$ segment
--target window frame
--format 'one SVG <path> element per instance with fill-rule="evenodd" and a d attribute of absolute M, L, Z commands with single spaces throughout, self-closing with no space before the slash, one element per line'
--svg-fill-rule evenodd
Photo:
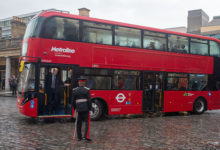
<path fill-rule="evenodd" d="M 204 39 L 200 38 L 190 37 L 190 42 L 189 40 L 190 46 L 190 53 L 189 54 L 203 56 L 210 56 L 210 51 L 209 40 L 208 39 Z M 191 53 L 192 51 L 191 47 L 192 49 L 192 44 L 190 43 L 204 44 L 206 44 L 208 49 L 207 50 L 208 54 L 207 55 L 195 54 Z M 206 40 L 207 42 L 208 43 L 195 42 L 193 41 L 192 43 L 192 39 L 201 40 Z"/>
<path fill-rule="evenodd" d="M 68 41 L 68 40 L 61 39 L 55 38 L 56 39 L 50 38 L 46 38 L 44 34 L 45 29 L 46 27 L 46 23 L 47 25 L 48 21 L 54 18 L 59 18 L 73 20 L 78 21 L 79 24 L 78 33 L 79 31 L 78 36 L 78 41 L 69 41 L 71 42 L 81 42 L 81 37 L 80 39 L 81 33 L 80 31 L 81 25 L 80 26 L 81 19 L 72 18 L 68 17 L 58 16 L 56 15 L 54 16 L 49 17 L 44 20 L 43 21 L 42 26 L 39 28 L 41 28 L 39 33 L 39 37 L 45 39 L 55 40 L 64 41 Z"/>
<path fill-rule="evenodd" d="M 143 49 L 142 44 L 143 38 L 142 37 L 142 33 L 143 29 L 130 27 L 118 25 L 113 25 L 114 27 L 114 46 L 124 47 L 133 48 Z M 139 30 L 140 32 L 140 47 L 134 47 L 126 46 L 116 45 L 115 41 L 116 43 L 116 27 L 115 29 L 116 26 L 124 28 L 134 29 L 135 30 Z"/>
<path fill-rule="evenodd" d="M 166 33 L 154 31 L 146 30 L 142 30 L 143 32 L 143 36 L 142 41 L 143 42 L 142 49 L 147 49 L 145 48 L 144 47 L 144 38 L 145 36 L 159 38 L 163 39 L 164 38 L 165 39 L 166 49 L 162 50 L 156 49 L 149 49 L 149 50 L 164 51 L 168 51 L 168 44 L 167 46 L 168 42 L 168 34 Z M 148 34 L 144 34 L 146 32 L 144 31 L 151 32 L 157 34 L 157 33 L 160 34 L 164 34 L 165 36 L 164 37 L 162 36 L 152 35 Z"/>
<path fill-rule="evenodd" d="M 218 41 L 213 40 L 209 40 L 209 56 L 214 57 L 220 57 L 220 43 L 216 42 Z M 219 56 L 215 56 L 211 55 L 211 42 L 215 42 L 218 46 L 219 54 Z"/>
<path fill-rule="evenodd" d="M 113 45 L 115 41 L 114 40 L 114 36 L 113 35 L 115 34 L 114 25 L 110 24 L 108 24 L 100 22 L 93 21 L 83 20 L 81 18 L 81 22 L 80 27 L 81 28 L 80 32 L 81 38 L 80 37 L 80 42 L 87 43 L 95 44 L 99 44 L 101 43 L 97 43 L 87 42 L 83 41 L 83 33 L 84 27 L 83 26 L 83 22 L 96 23 L 102 24 L 105 25 L 111 26 L 111 29 L 98 28 L 94 27 L 92 28 L 97 29 L 105 30 L 110 31 L 111 31 L 112 35 L 112 43 L 110 44 L 100 44 L 103 45 L 109 45 L 113 46 Z"/>
<path fill-rule="evenodd" d="M 114 88 L 114 77 L 120 74 L 115 74 L 116 69 L 117 70 L 130 72 L 131 71 L 135 71 L 139 72 L 139 75 L 129 75 L 125 74 L 127 75 L 122 74 L 122 76 L 126 76 L 137 77 L 138 84 L 136 86 L 136 90 L 132 89 L 133 90 L 128 90 L 124 89 L 127 91 L 142 91 L 141 85 L 142 73 L 144 71 L 140 70 L 133 70 L 121 69 L 117 69 L 101 68 L 91 68 L 85 67 L 81 67 L 77 69 L 77 73 L 75 73 L 76 76 L 91 77 L 111 77 L 111 89 L 90 89 L 93 90 L 121 90 L 119 89 Z M 95 70 L 95 69 L 100 70 L 107 70 L 109 74 L 105 75 L 96 74 L 96 73 L 89 74 L 85 74 L 85 71 L 86 69 Z"/>

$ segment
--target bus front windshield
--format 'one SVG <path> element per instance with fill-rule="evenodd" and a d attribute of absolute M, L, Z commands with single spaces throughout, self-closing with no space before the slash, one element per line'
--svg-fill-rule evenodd
<path fill-rule="evenodd" d="M 20 74 L 18 86 L 18 92 L 20 96 L 24 96 L 24 93 L 28 92 L 32 92 L 35 91 L 35 64 L 27 63 L 25 64 L 24 65 L 23 71 Z"/>
<path fill-rule="evenodd" d="M 25 32 L 24 39 L 33 38 L 33 37 L 37 37 L 38 33 L 39 35 L 40 25 L 44 19 L 44 17 L 38 17 L 33 19 L 28 23 L 28 25 Z"/>

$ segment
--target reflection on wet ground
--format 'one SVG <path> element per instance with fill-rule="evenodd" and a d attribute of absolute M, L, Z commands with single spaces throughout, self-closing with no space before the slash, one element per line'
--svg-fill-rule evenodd
<path fill-rule="evenodd" d="M 101 149 L 116 149 L 120 150 L 127 149 L 144 149 L 191 149 L 220 149 L 220 111 L 209 111 L 202 115 L 192 115 L 184 116 L 175 114 L 158 117 L 153 117 L 153 118 L 141 116 L 130 119 L 123 117 L 112 117 L 96 122 L 92 122 L 90 136 L 93 140 L 91 143 L 79 142 L 73 139 L 74 130 L 75 128 L 73 119 L 65 119 L 43 120 L 32 119 L 24 116 L 19 113 L 16 107 L 16 98 L 0 97 L 0 149 L 68 149 Z"/>

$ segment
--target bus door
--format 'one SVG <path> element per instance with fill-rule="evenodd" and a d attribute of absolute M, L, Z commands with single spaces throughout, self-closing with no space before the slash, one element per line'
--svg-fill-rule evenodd
<path fill-rule="evenodd" d="M 71 66 L 67 65 L 45 65 L 45 64 L 40 66 L 39 73 L 39 95 L 38 110 L 38 114 L 39 116 L 52 115 L 72 115 L 71 99 L 72 79 L 71 81 L 73 69 Z M 51 94 L 50 83 L 51 83 L 52 73 L 56 68 L 58 70 L 57 77 L 59 81 L 59 82 L 56 83 L 56 91 L 55 96 Z M 53 112 L 50 112 L 51 108 L 52 106 L 53 108 Z"/>
<path fill-rule="evenodd" d="M 142 108 L 144 112 L 151 111 L 158 111 L 162 110 L 163 98 L 163 75 L 164 74 L 160 73 L 144 72 L 143 77 L 143 103 Z"/>

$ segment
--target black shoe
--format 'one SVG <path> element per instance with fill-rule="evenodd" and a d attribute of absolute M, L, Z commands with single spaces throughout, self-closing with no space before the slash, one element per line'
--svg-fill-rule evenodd
<path fill-rule="evenodd" d="M 92 140 L 88 138 L 83 138 L 83 140 L 85 140 L 89 142 L 93 141 Z"/>
<path fill-rule="evenodd" d="M 78 141 L 81 141 L 83 139 L 78 139 Z"/>

